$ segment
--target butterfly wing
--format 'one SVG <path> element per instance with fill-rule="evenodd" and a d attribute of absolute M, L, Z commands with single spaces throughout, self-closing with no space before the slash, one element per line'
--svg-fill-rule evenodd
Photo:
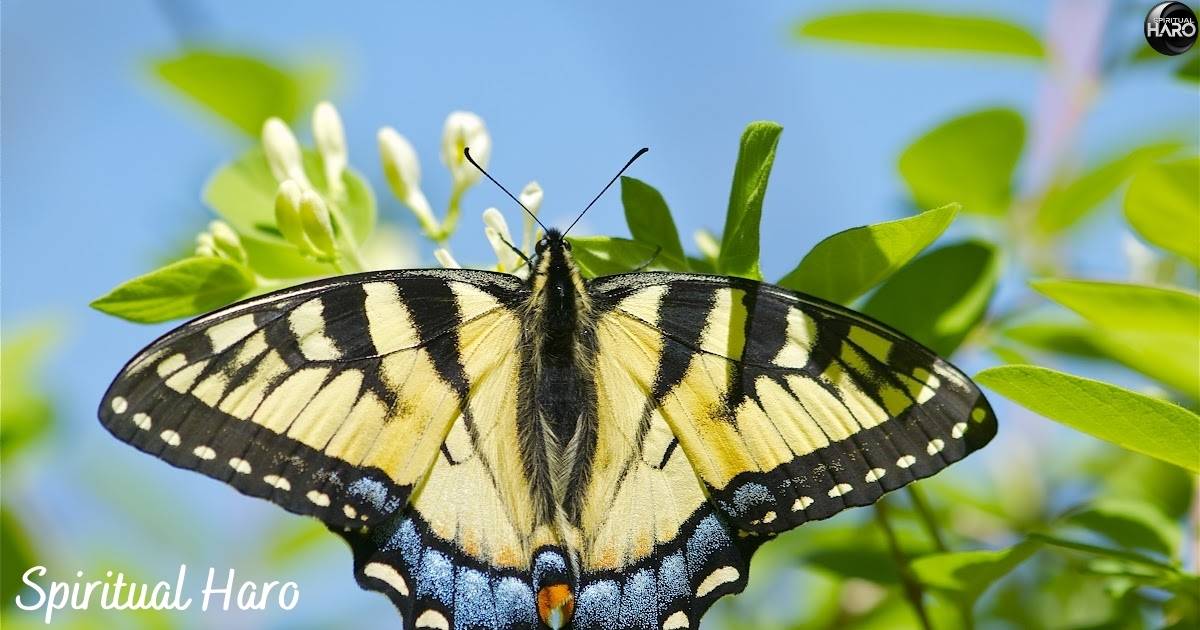
<path fill-rule="evenodd" d="M 440 454 L 455 443 L 446 436 L 464 414 L 471 380 L 460 358 L 462 327 L 496 325 L 524 289 L 515 277 L 483 272 L 435 271 L 375 272 L 315 282 L 247 300 L 191 321 L 152 343 L 125 366 L 105 395 L 99 411 L 101 422 L 114 436 L 168 462 L 226 482 L 246 494 L 266 498 L 293 512 L 315 516 L 335 528 L 371 526 L 400 508 Z"/>
<path fill-rule="evenodd" d="M 933 474 L 986 444 L 996 432 L 996 419 L 979 390 L 960 371 L 904 335 L 853 311 L 767 284 L 733 278 L 667 273 L 641 273 L 599 278 L 590 286 L 599 314 L 597 374 L 601 431 L 585 513 L 585 531 L 593 543 L 585 570 L 597 596 L 591 599 L 584 585 L 577 614 L 582 627 L 606 627 L 602 618 L 626 619 L 619 627 L 693 627 L 717 597 L 744 589 L 751 554 L 764 537 L 854 506 L 871 504 L 884 493 Z"/>

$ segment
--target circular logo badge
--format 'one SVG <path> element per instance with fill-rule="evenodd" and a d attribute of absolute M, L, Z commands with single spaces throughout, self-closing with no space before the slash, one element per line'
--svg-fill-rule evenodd
<path fill-rule="evenodd" d="M 1166 55 L 1179 55 L 1189 50 L 1197 39 L 1197 19 L 1195 13 L 1186 5 L 1181 2 L 1171 1 L 1157 4 L 1150 10 L 1145 19 L 1145 37 L 1150 46 L 1159 53 Z"/>

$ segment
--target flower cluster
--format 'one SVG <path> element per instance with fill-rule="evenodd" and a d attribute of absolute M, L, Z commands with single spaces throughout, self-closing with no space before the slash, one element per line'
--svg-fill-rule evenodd
<path fill-rule="evenodd" d="M 280 237 L 303 257 L 332 266 L 336 271 L 361 270 L 373 267 L 366 262 L 343 210 L 348 201 L 347 179 L 349 156 L 342 119 L 334 105 L 324 101 L 315 107 L 312 117 L 312 135 L 321 168 L 306 171 L 305 152 L 292 129 L 280 118 L 269 118 L 263 125 L 261 135 L 262 154 L 277 185 L 274 196 L 274 221 Z M 475 160 L 484 168 L 490 162 L 492 139 L 482 119 L 471 112 L 455 111 L 444 122 L 440 160 L 450 172 L 452 183 L 444 212 L 439 219 L 421 187 L 421 166 L 415 147 L 395 129 L 387 125 L 377 132 L 378 149 L 386 184 L 396 199 L 413 213 L 423 234 L 438 246 L 433 255 L 445 267 L 459 267 L 447 244 L 457 227 L 464 193 L 481 180 L 481 173 L 463 157 L 463 149 L 469 147 Z M 488 208 L 483 214 L 485 234 L 496 255 L 498 263 L 491 268 L 502 271 L 517 271 L 531 251 L 536 237 L 532 217 L 525 216 L 519 245 L 514 239 L 506 221 L 496 208 Z M 196 255 L 220 257 L 246 264 L 248 257 L 236 231 L 224 221 L 213 221 L 208 230 L 197 237 Z M 519 198 L 535 214 L 541 206 L 542 190 L 536 182 L 527 184 Z"/>
<path fill-rule="evenodd" d="M 425 236 L 439 245 L 434 254 L 439 263 L 447 268 L 460 266 L 446 244 L 458 225 L 462 197 L 469 188 L 480 181 L 482 174 L 464 158 L 464 149 L 469 147 L 476 162 L 485 169 L 491 159 L 492 141 L 482 118 L 470 112 L 457 111 L 451 113 L 444 123 L 441 147 L 441 161 L 451 174 L 452 183 L 443 220 L 438 219 L 420 185 L 421 168 L 417 153 L 409 141 L 392 127 L 383 127 L 376 135 L 385 178 L 394 196 L 413 212 Z M 515 271 L 524 263 L 503 215 L 496 208 L 488 208 L 483 214 L 485 234 L 497 257 L 496 271 Z M 542 191 L 537 182 L 529 182 L 520 195 L 522 203 L 536 215 L 541 205 Z M 532 217 L 525 216 L 520 249 L 528 257 L 534 238 Z"/>

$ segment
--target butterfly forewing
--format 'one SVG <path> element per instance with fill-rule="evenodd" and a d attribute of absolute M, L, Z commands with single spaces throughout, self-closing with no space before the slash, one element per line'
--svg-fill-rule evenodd
<path fill-rule="evenodd" d="M 850 506 L 871 504 L 883 493 L 933 474 L 987 443 L 996 434 L 996 419 L 978 388 L 957 369 L 912 340 L 882 324 L 841 307 L 765 284 L 732 278 L 660 273 L 641 273 L 599 279 L 591 289 L 610 306 L 598 326 L 617 328 L 626 339 L 653 337 L 659 344 L 653 382 L 647 385 L 647 406 L 658 413 L 643 413 L 642 427 L 652 427 L 660 414 L 718 507 L 728 519 L 744 530 L 763 533 L 783 531 L 809 520 L 826 518 Z"/>
<path fill-rule="evenodd" d="M 118 438 L 171 463 L 225 481 L 247 494 L 267 498 L 294 512 L 315 516 L 337 528 L 368 526 L 401 507 L 443 449 L 448 430 L 463 413 L 470 390 L 458 350 L 458 337 L 464 325 L 496 318 L 521 296 L 522 286 L 515 278 L 496 273 L 430 271 L 369 273 L 316 282 L 242 302 L 190 322 L 154 342 L 130 361 L 111 386 L 99 410 L 103 425 Z"/>

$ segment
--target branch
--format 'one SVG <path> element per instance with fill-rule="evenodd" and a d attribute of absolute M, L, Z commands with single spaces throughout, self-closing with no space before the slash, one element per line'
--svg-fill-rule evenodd
<path fill-rule="evenodd" d="M 887 504 L 887 499 L 882 499 L 875 504 L 875 513 L 877 521 L 884 532 L 886 538 L 900 577 L 905 595 L 924 630 L 934 630 L 925 608 L 923 588 L 911 570 L 907 557 L 900 545 L 889 520 Z"/>

